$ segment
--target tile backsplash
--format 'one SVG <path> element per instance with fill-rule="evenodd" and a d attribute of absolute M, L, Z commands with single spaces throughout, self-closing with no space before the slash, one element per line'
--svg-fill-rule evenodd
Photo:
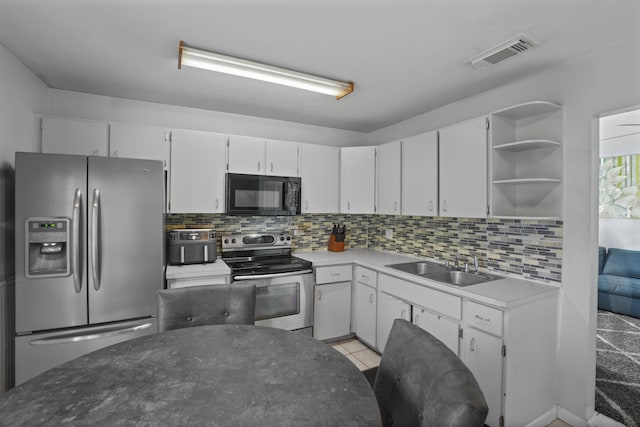
<path fill-rule="evenodd" d="M 448 259 L 452 261 L 458 255 L 471 263 L 473 256 L 478 256 L 479 265 L 494 271 L 520 275 L 525 278 L 548 282 L 561 282 L 563 221 L 552 220 L 486 219 L 379 215 L 309 214 L 294 216 L 235 216 L 223 214 L 166 214 L 166 228 L 215 228 L 219 236 L 226 233 L 270 230 L 297 229 L 297 234 L 294 238 L 293 249 L 299 251 L 326 250 L 332 225 L 336 223 L 346 224 L 347 233 L 344 248 L 369 248 L 436 259 Z M 385 237 L 385 230 L 391 230 L 393 235 L 391 239 Z"/>

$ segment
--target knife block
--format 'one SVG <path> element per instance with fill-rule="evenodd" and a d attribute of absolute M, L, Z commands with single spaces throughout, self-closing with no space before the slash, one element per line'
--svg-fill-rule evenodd
<path fill-rule="evenodd" d="M 329 245 L 328 250 L 334 252 L 343 252 L 344 250 L 344 242 L 330 242 Z"/>

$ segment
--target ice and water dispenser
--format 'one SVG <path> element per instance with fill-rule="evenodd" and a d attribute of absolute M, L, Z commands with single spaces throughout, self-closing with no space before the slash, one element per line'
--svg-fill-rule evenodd
<path fill-rule="evenodd" d="M 27 278 L 36 278 L 66 276 L 70 275 L 70 249 L 71 244 L 70 227 L 70 219 L 63 217 L 50 217 L 28 218 L 25 223 L 26 229 L 25 237 L 27 241 L 25 243 L 27 261 L 25 265 L 26 269 L 25 274 Z"/>

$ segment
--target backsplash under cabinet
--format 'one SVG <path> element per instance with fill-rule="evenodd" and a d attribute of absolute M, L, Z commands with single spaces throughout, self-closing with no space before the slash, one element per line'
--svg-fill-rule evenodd
<path fill-rule="evenodd" d="M 326 249 L 332 225 L 338 223 L 346 225 L 347 233 L 344 248 L 368 248 L 441 260 L 446 259 L 453 260 L 456 255 L 469 260 L 478 255 L 479 266 L 500 273 L 508 273 L 529 279 L 552 283 L 561 282 L 563 222 L 558 220 L 452 218 L 390 215 L 307 214 L 295 216 L 236 216 L 221 214 L 166 214 L 166 228 L 215 228 L 219 236 L 228 232 L 264 231 L 288 229 L 298 233 L 294 236 L 293 251 L 313 251 Z M 385 230 L 392 230 L 393 235 L 391 239 L 385 237 Z"/>

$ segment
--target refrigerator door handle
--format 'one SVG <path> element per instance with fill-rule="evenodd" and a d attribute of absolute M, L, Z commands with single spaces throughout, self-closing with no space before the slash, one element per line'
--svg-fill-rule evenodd
<path fill-rule="evenodd" d="M 30 345 L 43 345 L 64 344 L 106 338 L 133 332 L 137 332 L 145 330 L 151 327 L 153 323 L 145 323 L 121 329 L 117 329 L 101 332 L 76 334 L 70 334 L 63 336 L 38 339 L 29 342 Z"/>
<path fill-rule="evenodd" d="M 100 288 L 100 269 L 99 262 L 100 258 L 99 249 L 99 234 L 100 200 L 100 191 L 96 188 L 93 192 L 93 196 L 91 218 L 91 257 L 92 273 L 94 288 L 97 292 Z"/>
<path fill-rule="evenodd" d="M 73 244 L 72 253 L 72 266 L 74 286 L 77 293 L 80 293 L 82 288 L 82 283 L 80 273 L 80 214 L 82 194 L 81 190 L 78 187 L 75 191 L 73 206 L 72 221 Z"/>

